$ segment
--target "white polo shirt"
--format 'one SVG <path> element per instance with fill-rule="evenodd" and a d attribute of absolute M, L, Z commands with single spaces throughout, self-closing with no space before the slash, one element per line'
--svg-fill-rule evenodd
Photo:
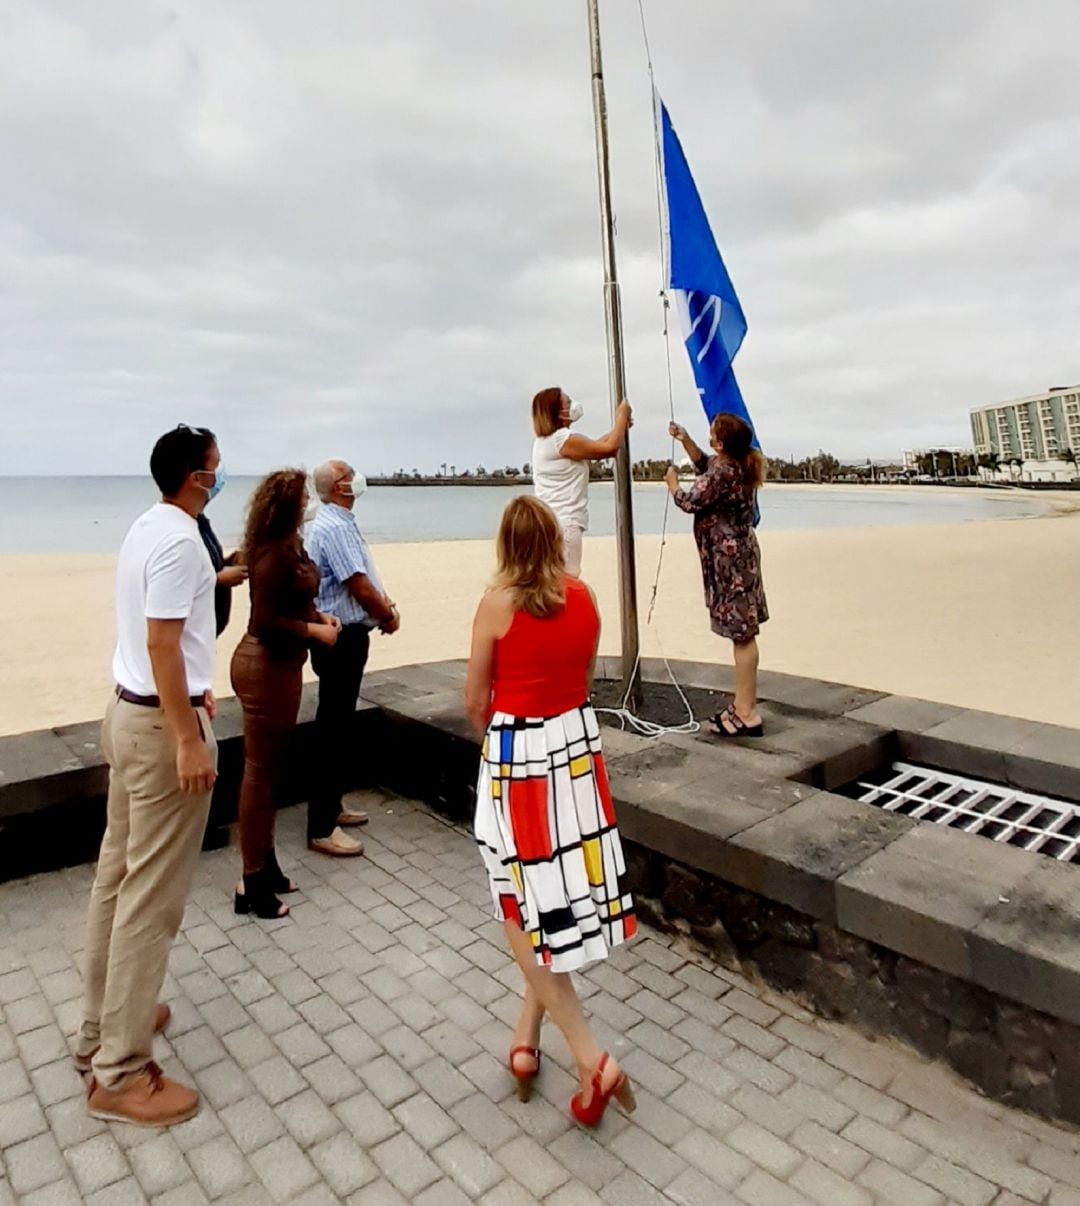
<path fill-rule="evenodd" d="M 216 576 L 195 519 L 175 504 L 157 503 L 137 519 L 129 530 L 119 553 L 116 583 L 117 643 L 113 661 L 115 683 L 139 695 L 158 695 L 147 646 L 148 619 L 185 620 L 180 645 L 184 661 L 189 695 L 199 695 L 212 688 L 215 662 L 215 634 L 214 591 Z"/>

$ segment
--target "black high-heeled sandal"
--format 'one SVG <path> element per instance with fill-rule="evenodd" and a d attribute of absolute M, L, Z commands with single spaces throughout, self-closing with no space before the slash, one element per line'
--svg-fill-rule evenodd
<path fill-rule="evenodd" d="M 234 896 L 234 912 L 238 915 L 253 914 L 260 919 L 275 920 L 288 916 L 289 909 L 275 896 L 268 879 L 266 869 L 262 871 L 243 875 L 243 892 L 237 891 Z"/>
<path fill-rule="evenodd" d="M 290 894 L 299 891 L 298 886 L 287 876 L 282 871 L 278 862 L 275 850 L 271 849 L 265 861 L 264 870 L 270 891 L 277 894 Z"/>
<path fill-rule="evenodd" d="M 763 721 L 750 727 L 737 715 L 733 702 L 726 708 L 716 713 L 711 719 L 710 734 L 717 737 L 728 739 L 762 737 L 764 733 Z M 730 724 L 730 728 L 724 723 L 725 719 Z"/>

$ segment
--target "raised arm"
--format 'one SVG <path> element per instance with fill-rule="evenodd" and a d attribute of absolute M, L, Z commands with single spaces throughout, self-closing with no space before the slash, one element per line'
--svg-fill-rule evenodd
<path fill-rule="evenodd" d="M 571 434 L 561 446 L 560 453 L 562 457 L 576 461 L 599 460 L 614 457 L 622 447 L 629 429 L 632 425 L 632 411 L 629 403 L 624 399 L 617 408 L 614 426 L 607 434 L 595 440 L 578 434 Z"/>
<path fill-rule="evenodd" d="M 725 468 L 714 464 L 709 470 L 696 477 L 689 487 L 680 489 L 677 472 L 673 467 L 669 469 L 666 481 L 676 507 L 685 512 L 692 513 L 703 510 L 713 505 L 727 493 L 731 479 Z"/>
<path fill-rule="evenodd" d="M 672 422 L 669 426 L 669 435 L 681 444 L 687 457 L 690 459 L 698 473 L 703 472 L 708 459 L 707 454 L 703 452 L 693 439 L 689 435 L 684 427 L 679 424 Z"/>

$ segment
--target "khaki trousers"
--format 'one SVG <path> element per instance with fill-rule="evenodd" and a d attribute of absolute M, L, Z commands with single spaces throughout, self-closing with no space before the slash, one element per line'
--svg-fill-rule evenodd
<path fill-rule="evenodd" d="M 93 1057 L 94 1076 L 103 1088 L 117 1092 L 152 1059 L 154 1018 L 171 946 L 179 928 L 201 846 L 210 807 L 211 793 L 195 796 L 181 792 L 176 774 L 176 743 L 162 711 L 111 699 L 103 722 L 103 751 L 110 769 L 107 822 L 90 899 L 84 947 L 84 1007 L 76 1053 Z M 206 711 L 198 708 L 200 725 L 216 766 L 217 747 Z"/>

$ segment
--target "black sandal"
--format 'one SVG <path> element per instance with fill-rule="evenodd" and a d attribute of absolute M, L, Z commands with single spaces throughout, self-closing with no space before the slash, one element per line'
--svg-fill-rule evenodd
<path fill-rule="evenodd" d="M 764 733 L 763 721 L 753 726 L 748 725 L 738 716 L 733 703 L 725 709 L 714 714 L 711 719 L 712 729 L 712 735 L 727 739 L 734 739 L 751 737 L 761 737 Z M 728 729 L 723 722 L 726 718 L 732 725 L 732 729 Z"/>
<path fill-rule="evenodd" d="M 271 849 L 265 860 L 264 871 L 267 877 L 268 886 L 270 891 L 277 894 L 290 894 L 299 891 L 298 886 L 283 873 L 278 862 L 275 850 Z"/>
<path fill-rule="evenodd" d="M 269 920 L 278 920 L 288 915 L 289 909 L 275 896 L 267 870 L 267 869 L 251 874 L 243 874 L 243 892 L 237 891 L 234 896 L 234 912 L 238 915 L 254 914 L 257 918 Z"/>

